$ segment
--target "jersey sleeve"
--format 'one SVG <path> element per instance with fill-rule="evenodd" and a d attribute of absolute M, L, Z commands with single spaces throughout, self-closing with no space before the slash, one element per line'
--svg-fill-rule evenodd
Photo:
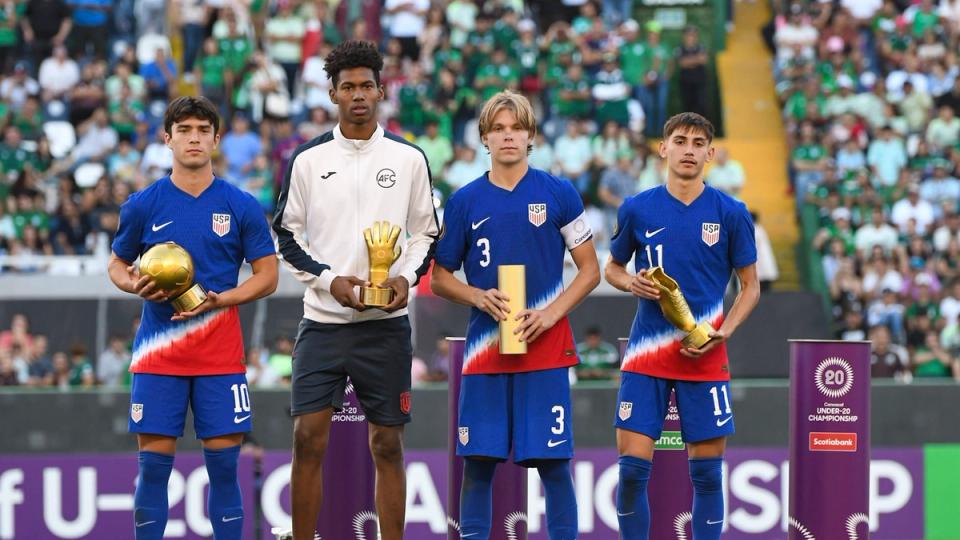
<path fill-rule="evenodd" d="M 139 197 L 134 195 L 121 205 L 119 221 L 117 233 L 112 244 L 112 251 L 121 259 L 129 263 L 134 262 L 140 254 L 142 246 L 143 228 L 145 217 L 139 203 Z"/>
<path fill-rule="evenodd" d="M 275 255 L 276 251 L 269 230 L 269 225 L 258 202 L 252 195 L 244 193 L 241 220 L 241 229 L 244 258 L 248 263 L 266 256 Z"/>
<path fill-rule="evenodd" d="M 463 264 L 466 253 L 466 247 L 468 243 L 468 232 L 466 227 L 465 210 L 462 203 L 463 197 L 461 193 L 450 198 L 444 213 L 443 224 L 435 258 L 437 264 L 452 272 L 459 270 Z"/>
<path fill-rule="evenodd" d="M 615 229 L 610 244 L 610 253 L 614 260 L 625 265 L 629 262 L 637 248 L 633 232 L 633 227 L 631 211 L 633 198 L 627 198 L 619 208 Z"/>
<path fill-rule="evenodd" d="M 734 268 L 743 268 L 756 262 L 757 258 L 756 239 L 754 225 L 750 215 L 743 203 L 739 203 L 732 216 L 731 239 L 729 243 L 729 258 Z"/>
<path fill-rule="evenodd" d="M 572 250 L 592 238 L 592 230 L 588 222 L 581 196 L 570 182 L 563 181 L 561 185 L 560 195 L 561 218 L 561 226 L 560 231 L 568 250 Z"/>

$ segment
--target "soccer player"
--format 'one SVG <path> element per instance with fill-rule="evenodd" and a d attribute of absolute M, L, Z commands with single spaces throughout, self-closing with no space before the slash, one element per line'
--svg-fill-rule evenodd
<path fill-rule="evenodd" d="M 146 299 L 133 345 L 130 432 L 137 433 L 139 450 L 139 476 L 134 499 L 135 539 L 161 539 L 168 515 L 167 484 L 173 465 L 176 441 L 183 433 L 187 406 L 192 409 L 196 434 L 201 440 L 210 483 L 208 511 L 216 540 L 240 539 L 244 518 L 236 469 L 243 435 L 251 430 L 252 415 L 243 359 L 244 349 L 237 306 L 266 296 L 275 290 L 278 277 L 278 263 L 268 224 L 256 199 L 214 175 L 210 159 L 218 144 L 220 123 L 215 106 L 206 98 L 180 97 L 170 104 L 164 116 L 164 138 L 174 157 L 172 173 L 132 196 L 123 204 L 108 271 L 112 282 L 120 289 Z M 195 268 L 195 282 L 207 289 L 207 300 L 191 311 L 175 313 L 165 292 L 157 288 L 151 276 L 141 276 L 133 262 L 153 245 L 172 240 L 190 252 Z M 238 274 L 244 259 L 252 266 L 253 274 L 238 286 Z"/>
<path fill-rule="evenodd" d="M 729 370 L 725 342 L 754 308 L 759 298 L 754 228 L 744 204 L 703 183 L 703 167 L 715 155 L 711 144 L 715 130 L 709 121 L 696 113 L 682 113 L 667 120 L 658 152 L 668 163 L 667 183 L 628 198 L 620 208 L 604 276 L 611 285 L 640 298 L 622 367 L 616 428 L 620 473 L 617 506 L 622 539 L 627 540 L 647 539 L 650 519 L 646 487 L 650 475 L 655 441 L 660 437 L 671 389 L 675 390 L 683 438 L 688 446 L 690 475 L 694 488 L 692 531 L 696 540 L 719 539 L 724 517 L 721 468 L 726 438 L 735 432 L 729 394 Z M 698 349 L 681 346 L 682 333 L 664 318 L 658 303 L 660 292 L 646 276 L 648 270 L 658 266 L 677 281 L 695 319 L 713 325 L 712 339 Z M 723 313 L 723 293 L 734 270 L 742 286 L 726 318 Z M 636 274 L 628 273 L 625 266 L 634 257 Z"/>
<path fill-rule="evenodd" d="M 507 460 L 512 447 L 515 463 L 537 468 L 545 488 L 548 535 L 551 540 L 577 539 L 577 509 L 570 469 L 573 447 L 568 369 L 579 361 L 567 314 L 599 283 L 599 265 L 580 195 L 570 182 L 528 166 L 528 157 L 536 131 L 536 121 L 528 99 L 509 90 L 496 94 L 484 105 L 479 120 L 480 137 L 492 157 L 492 170 L 457 191 L 447 204 L 431 287 L 437 295 L 472 308 L 467 333 L 458 424 L 461 434 L 456 452 L 465 458 L 461 506 L 461 536 L 472 540 L 489 538 L 491 528 L 492 480 L 497 462 Z M 527 306 L 518 313 L 510 313 L 509 298 L 498 288 L 498 265 L 525 264 Z M 498 324 L 509 317 L 522 322 L 516 332 L 528 347 L 526 355 L 500 355 Z M 563 286 L 564 251 L 569 250 L 579 271 L 567 289 Z M 467 284 L 453 276 L 463 266 Z"/>
<path fill-rule="evenodd" d="M 369 423 L 369 443 L 376 469 L 375 501 L 383 540 L 402 539 L 406 499 L 402 439 L 404 425 L 409 422 L 412 354 L 411 329 L 406 310 L 409 288 L 417 283 L 430 264 L 439 230 L 427 160 L 421 149 L 386 131 L 377 123 L 377 106 L 385 97 L 380 75 L 384 60 L 373 43 L 347 40 L 327 55 L 325 69 L 332 82 L 329 98 L 338 106 L 340 122 L 334 129 L 297 148 L 287 168 L 273 224 L 285 265 L 307 286 L 304 296 L 304 315 L 295 344 L 291 409 L 294 420 L 294 452 L 291 476 L 293 539 L 312 540 L 322 497 L 321 468 L 327 444 L 334 409 L 341 410 L 348 375 Z M 362 231 L 383 220 L 402 227 L 394 249 L 383 236 L 373 234 L 371 241 L 399 253 L 385 282 L 372 284 L 394 290 L 392 302 L 381 308 L 369 308 L 360 302 L 354 287 L 369 286 L 368 246 Z"/>

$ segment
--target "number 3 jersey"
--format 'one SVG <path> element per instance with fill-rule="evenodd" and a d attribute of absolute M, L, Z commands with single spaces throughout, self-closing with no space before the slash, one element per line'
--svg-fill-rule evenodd
<path fill-rule="evenodd" d="M 751 217 L 744 204 L 709 186 L 688 206 L 672 196 L 663 185 L 628 198 L 621 206 L 610 250 L 613 259 L 624 265 L 634 256 L 635 271 L 660 266 L 677 282 L 697 322 L 709 322 L 716 330 L 722 325 L 724 292 L 734 270 L 756 263 L 755 233 Z M 670 379 L 701 381 L 729 381 L 729 368 L 725 343 L 721 344 L 697 360 L 680 354 L 682 333 L 665 319 L 657 301 L 638 298 L 638 304 L 621 370 Z"/>
<path fill-rule="evenodd" d="M 463 187 L 450 198 L 444 212 L 444 228 L 436 254 L 436 263 L 452 272 L 464 268 L 468 284 L 484 291 L 498 287 L 498 265 L 525 265 L 527 308 L 544 309 L 564 291 L 562 278 L 565 250 L 575 248 L 592 238 L 580 196 L 570 182 L 559 179 L 543 171 L 531 168 L 512 191 L 493 185 L 486 174 Z M 499 323 L 486 313 L 473 306 L 467 330 L 463 374 L 515 373 L 571 366 L 578 363 L 575 342 L 566 316 L 528 345 L 527 354 L 500 355 L 499 350 Z"/>
<path fill-rule="evenodd" d="M 124 261 L 132 262 L 156 244 L 173 240 L 191 255 L 195 269 L 194 281 L 209 291 L 220 293 L 237 286 L 239 270 L 244 260 L 248 262 L 275 254 L 274 246 L 264 214 L 255 198 L 217 177 L 199 196 L 195 197 L 176 187 L 168 176 L 131 196 L 121 207 L 119 228 L 112 246 L 113 252 Z M 237 306 L 213 310 L 183 321 L 171 321 L 174 311 L 169 302 L 159 303 L 144 300 L 140 325 L 135 336 L 130 372 L 191 376 L 243 373 L 243 343 Z"/>

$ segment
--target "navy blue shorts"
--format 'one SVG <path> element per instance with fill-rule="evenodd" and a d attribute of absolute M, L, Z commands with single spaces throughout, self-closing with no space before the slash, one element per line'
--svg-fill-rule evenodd
<path fill-rule="evenodd" d="M 655 440 L 660 438 L 669 403 L 671 389 L 675 390 L 681 425 L 681 435 L 684 442 L 697 442 L 730 435 L 735 433 L 728 381 L 705 382 L 664 379 L 631 372 L 623 372 L 619 391 L 615 427 L 644 434 Z"/>
<path fill-rule="evenodd" d="M 193 412 L 195 430 L 198 440 L 230 434 L 251 432 L 252 426 L 252 411 L 245 373 L 205 376 L 180 376 L 134 373 L 132 379 L 130 416 L 128 422 L 128 432 L 179 437 L 183 435 L 188 404 Z"/>
<path fill-rule="evenodd" d="M 510 374 L 476 374 L 463 376 L 459 405 L 457 454 L 461 456 L 479 456 L 507 460 L 512 447 L 514 462 L 521 464 L 529 460 L 548 459 L 569 459 L 573 457 L 574 447 L 568 368 L 556 368 L 547 370 Z"/>

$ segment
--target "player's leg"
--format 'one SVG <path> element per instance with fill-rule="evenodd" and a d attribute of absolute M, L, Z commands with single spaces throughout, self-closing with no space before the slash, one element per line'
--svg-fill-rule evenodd
<path fill-rule="evenodd" d="M 159 540 L 163 535 L 168 516 L 167 484 L 173 467 L 176 438 L 182 435 L 189 396 L 189 383 L 185 378 L 179 377 L 137 373 L 133 375 L 131 393 L 131 409 L 128 430 L 137 434 L 139 451 L 138 458 L 138 477 L 134 498 L 135 540 Z"/>
<path fill-rule="evenodd" d="M 623 372 L 618 398 L 618 408 L 615 422 L 619 460 L 619 482 L 616 501 L 622 540 L 647 540 L 649 534 L 650 514 L 647 488 L 652 468 L 654 445 L 660 436 L 669 401 L 671 381 L 630 372 Z"/>
<path fill-rule="evenodd" d="M 567 368 L 550 369 L 513 375 L 513 426 L 514 460 L 527 466 L 536 467 L 544 487 L 548 536 L 552 540 L 576 540 L 578 531 L 577 505 L 570 467 L 570 460 L 573 455 L 574 443 L 569 382 Z"/>
<path fill-rule="evenodd" d="M 460 506 L 460 529 L 462 538 L 486 540 L 490 534 L 492 523 L 493 480 L 497 463 L 506 460 L 510 453 L 511 405 L 510 387 L 512 375 L 502 374 L 463 375 L 458 406 L 457 454 L 464 458 L 464 467 Z"/>
<path fill-rule="evenodd" d="M 203 441 L 203 453 L 209 480 L 208 513 L 213 529 L 214 538 L 218 540 L 240 539 L 243 530 L 244 516 L 241 493 L 237 474 L 240 451 L 243 435 L 252 429 L 252 409 L 245 373 L 236 374 L 194 377 L 192 381 L 191 402 L 197 436 Z"/>
<path fill-rule="evenodd" d="M 321 324 L 305 319 L 301 321 L 294 351 L 291 413 L 294 418 L 293 453 L 290 494 L 292 511 L 293 539 L 313 540 L 323 495 L 322 482 L 322 466 L 328 444 L 334 408 L 342 407 L 346 383 L 346 373 L 344 369 L 342 351 L 345 346 L 342 340 L 348 325 Z"/>
<path fill-rule="evenodd" d="M 694 540 L 715 540 L 720 538 L 724 517 L 724 502 L 722 488 L 722 461 L 727 437 L 734 433 L 733 415 L 729 395 L 729 383 L 725 381 L 717 382 L 697 382 L 677 381 L 676 386 L 677 403 L 680 414 L 683 439 L 688 444 L 690 475 L 694 490 L 692 527 Z"/>
<path fill-rule="evenodd" d="M 412 360 L 411 327 L 406 316 L 351 325 L 350 339 L 352 343 L 346 368 L 369 424 L 369 446 L 376 470 L 375 498 L 381 537 L 385 540 L 398 540 L 402 539 L 405 517 L 406 483 L 403 456 L 403 426 L 411 420 L 411 366 Z"/>

